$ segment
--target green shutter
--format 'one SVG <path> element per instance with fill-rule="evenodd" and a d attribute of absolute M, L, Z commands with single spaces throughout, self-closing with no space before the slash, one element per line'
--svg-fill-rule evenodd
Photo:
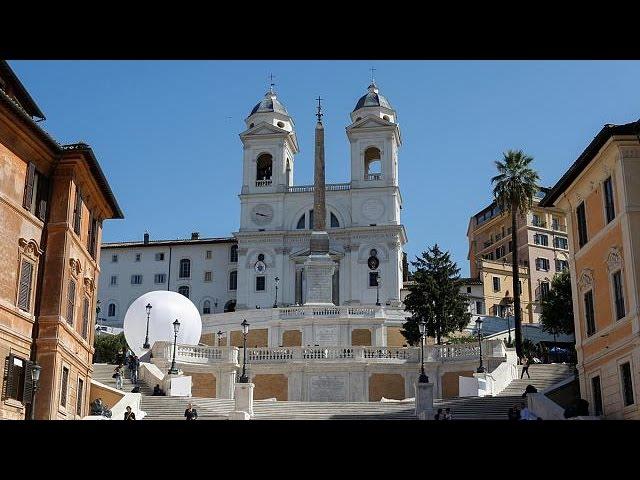
<path fill-rule="evenodd" d="M 23 207 L 30 211 L 32 202 L 33 194 L 33 190 L 35 174 L 35 163 L 29 162 L 27 170 L 24 192 L 23 201 Z"/>
<path fill-rule="evenodd" d="M 32 283 L 33 271 L 34 267 L 32 263 L 23 259 L 21 266 L 18 301 L 18 307 L 23 310 L 29 312 L 30 310 L 30 304 Z"/>
<path fill-rule="evenodd" d="M 33 388 L 33 384 L 31 372 L 31 369 L 34 362 L 27 360 L 25 362 L 24 381 L 24 385 L 22 403 L 25 404 L 32 402 Z"/>
<path fill-rule="evenodd" d="M 5 399 L 9 398 L 12 392 L 13 374 L 12 376 L 13 371 L 12 367 L 13 363 L 13 354 L 10 353 L 5 359 L 4 371 L 3 376 L 3 383 L 2 398 Z"/>

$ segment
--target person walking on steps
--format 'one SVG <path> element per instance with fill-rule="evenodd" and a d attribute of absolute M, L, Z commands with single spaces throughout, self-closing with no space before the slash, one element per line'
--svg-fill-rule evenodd
<path fill-rule="evenodd" d="M 122 365 L 119 365 L 114 369 L 114 373 L 112 377 L 115 378 L 116 382 L 116 388 L 122 391 L 123 387 L 123 378 Z"/>
<path fill-rule="evenodd" d="M 530 379 L 529 368 L 531 361 L 530 357 L 523 357 L 522 368 L 521 376 L 520 378 L 521 380 L 526 372 L 528 378 Z"/>

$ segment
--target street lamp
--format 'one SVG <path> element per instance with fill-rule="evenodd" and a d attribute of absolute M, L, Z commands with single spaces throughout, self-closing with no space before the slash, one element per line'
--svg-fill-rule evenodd
<path fill-rule="evenodd" d="M 273 308 L 277 308 L 277 301 L 278 291 L 279 277 L 276 276 L 274 280 L 275 284 L 275 299 L 274 303 Z"/>
<path fill-rule="evenodd" d="M 150 348 L 149 339 L 149 334 L 148 336 L 149 330 L 149 324 L 150 314 L 152 307 L 153 306 L 149 303 L 148 303 L 145 308 L 146 308 L 147 317 L 146 332 L 145 343 L 144 341 L 143 348 L 145 349 L 149 349 Z"/>
<path fill-rule="evenodd" d="M 380 306 L 381 305 L 379 299 L 379 287 L 382 281 L 381 276 L 380 278 L 379 273 L 376 273 L 376 306 Z"/>
<path fill-rule="evenodd" d="M 35 407 L 35 403 L 36 393 L 38 388 L 38 384 L 41 371 L 41 366 L 34 362 L 31 366 L 32 388 L 32 393 L 30 413 L 30 419 L 34 421 Z"/>
<path fill-rule="evenodd" d="M 243 329 L 243 365 L 242 374 L 239 380 L 239 383 L 248 383 L 248 378 L 246 375 L 246 342 L 250 324 L 244 319 L 241 325 Z"/>
<path fill-rule="evenodd" d="M 428 377 L 425 373 L 424 366 L 424 347 L 426 332 L 426 321 L 422 320 L 419 324 L 419 328 L 421 339 L 421 373 L 419 377 L 419 383 L 429 383 Z"/>
<path fill-rule="evenodd" d="M 224 334 L 225 333 L 220 330 L 217 332 L 218 346 L 220 346 L 221 341 Z"/>
<path fill-rule="evenodd" d="M 180 323 L 177 318 L 173 323 L 174 333 L 174 342 L 173 355 L 172 364 L 170 369 L 168 373 L 171 374 L 177 374 L 179 373 L 175 365 L 176 346 L 177 342 L 177 336 L 179 331 L 180 325 Z"/>
<path fill-rule="evenodd" d="M 482 325 L 483 321 L 478 317 L 475 322 L 478 335 L 479 349 L 479 355 L 480 361 L 479 366 L 477 369 L 477 373 L 484 373 L 485 371 L 482 361 L 482 350 L 481 333 Z"/>

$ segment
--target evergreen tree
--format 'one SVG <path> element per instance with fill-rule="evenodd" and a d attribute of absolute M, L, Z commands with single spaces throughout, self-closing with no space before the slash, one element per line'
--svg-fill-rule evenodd
<path fill-rule="evenodd" d="M 457 330 L 461 330 L 468 324 L 470 317 L 468 311 L 468 297 L 459 290 L 460 283 L 459 270 L 456 263 L 451 260 L 449 252 L 442 252 L 436 244 L 411 263 L 415 270 L 412 275 L 413 284 L 409 288 L 409 293 L 404 301 L 406 311 L 411 312 L 412 316 L 404 323 L 402 333 L 410 345 L 415 345 L 420 341 L 419 324 L 423 319 L 426 323 L 426 335 L 436 338 L 439 345 L 443 337 Z"/>
<path fill-rule="evenodd" d="M 540 320 L 543 331 L 551 333 L 555 336 L 559 334 L 565 334 L 570 335 L 574 333 L 573 307 L 570 276 L 568 270 L 555 275 L 552 281 L 551 288 L 547 294 L 541 299 L 541 316 Z"/>

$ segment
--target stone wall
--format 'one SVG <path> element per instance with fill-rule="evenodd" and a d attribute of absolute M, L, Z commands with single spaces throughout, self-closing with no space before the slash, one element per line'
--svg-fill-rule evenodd
<path fill-rule="evenodd" d="M 189 372 L 185 371 L 183 375 L 192 377 L 192 381 L 191 392 L 193 397 L 216 398 L 216 376 L 212 373 Z"/>
<path fill-rule="evenodd" d="M 279 401 L 288 401 L 288 380 L 286 375 L 282 374 L 256 374 L 251 381 L 255 384 L 254 393 L 254 399 L 258 400 L 270 398 L 275 398 Z"/>
<path fill-rule="evenodd" d="M 404 378 L 401 374 L 379 373 L 373 373 L 369 378 L 369 401 L 377 402 L 382 398 L 402 400 L 406 397 L 405 392 L 405 382 Z"/>
<path fill-rule="evenodd" d="M 474 371 L 470 370 L 468 371 L 463 371 L 447 372 L 443 374 L 441 378 L 442 394 L 442 398 L 448 398 L 455 397 L 459 396 L 459 376 L 468 377 L 473 377 Z"/>
<path fill-rule="evenodd" d="M 247 348 L 262 347 L 268 346 L 268 329 L 250 329 L 247 335 Z M 230 331 L 230 346 L 243 347 L 243 336 L 242 331 Z"/>

